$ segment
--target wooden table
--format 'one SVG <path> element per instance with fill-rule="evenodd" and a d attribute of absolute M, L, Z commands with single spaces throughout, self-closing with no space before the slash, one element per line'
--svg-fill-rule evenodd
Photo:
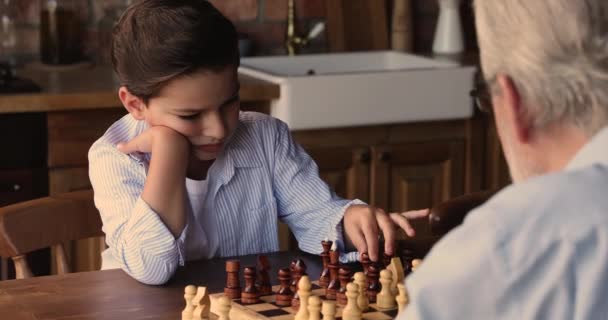
<path fill-rule="evenodd" d="M 0 282 L 0 319 L 12 320 L 107 319 L 133 320 L 142 319 L 166 319 L 177 320 L 181 319 L 181 312 L 185 306 L 184 296 L 184 287 L 189 284 L 208 287 L 213 292 L 222 292 L 225 282 L 225 259 L 214 259 L 214 260 L 190 262 L 184 267 L 179 269 L 173 279 L 163 286 L 150 286 L 139 283 L 121 270 L 109 270 L 79 273 Z M 290 262 L 297 257 L 303 259 L 307 266 L 307 273 L 316 279 L 320 273 L 322 265 L 320 257 L 303 253 L 284 253 L 267 254 L 272 265 L 271 276 L 272 284 L 278 284 L 276 277 L 279 268 L 288 267 Z M 248 265 L 255 265 L 256 255 L 237 258 L 241 261 L 241 269 Z"/>

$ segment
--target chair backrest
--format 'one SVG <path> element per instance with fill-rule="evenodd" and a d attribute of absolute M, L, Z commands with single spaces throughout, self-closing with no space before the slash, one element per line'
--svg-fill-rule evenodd
<path fill-rule="evenodd" d="M 103 235 L 101 218 L 94 204 L 92 189 L 83 191 L 71 192 L 0 207 L 0 256 L 13 259 L 15 266 L 17 279 L 33 277 L 25 258 L 26 253 L 43 248 L 50 247 L 55 248 L 57 263 L 57 272 L 61 274 L 69 272 L 68 260 L 63 246 L 65 242 Z"/>
<path fill-rule="evenodd" d="M 487 190 L 468 194 L 454 198 L 439 204 L 431 209 L 429 216 L 429 225 L 432 235 L 438 236 L 442 236 L 461 224 L 469 212 L 484 203 L 496 193 L 496 190 Z"/>

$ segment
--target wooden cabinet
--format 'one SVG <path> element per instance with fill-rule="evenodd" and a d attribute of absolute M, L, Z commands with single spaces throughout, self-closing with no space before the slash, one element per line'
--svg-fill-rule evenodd
<path fill-rule="evenodd" d="M 400 212 L 416 209 L 427 208 L 456 196 L 469 192 L 481 190 L 481 183 L 483 146 L 477 139 L 484 132 L 477 132 L 475 120 L 471 120 L 419 123 L 293 132 L 295 139 L 300 142 L 318 164 L 321 177 L 342 197 L 351 199 L 357 198 L 392 212 Z M 414 226 L 424 234 L 426 230 L 426 221 L 417 221 Z"/>

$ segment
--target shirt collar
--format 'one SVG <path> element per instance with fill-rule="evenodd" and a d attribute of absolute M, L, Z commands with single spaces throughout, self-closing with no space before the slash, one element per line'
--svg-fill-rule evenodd
<path fill-rule="evenodd" d="M 594 164 L 599 163 L 608 165 L 608 127 L 605 127 L 592 137 L 591 140 L 580 149 L 566 167 L 567 170 L 578 169 Z"/>

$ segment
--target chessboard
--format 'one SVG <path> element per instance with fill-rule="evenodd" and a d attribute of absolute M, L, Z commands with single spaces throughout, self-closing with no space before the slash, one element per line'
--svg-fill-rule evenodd
<path fill-rule="evenodd" d="M 230 315 L 230 319 L 247 320 L 269 319 L 274 320 L 292 320 L 297 312 L 292 306 L 284 307 L 278 306 L 275 302 L 275 293 L 280 286 L 273 286 L 273 294 L 260 297 L 260 302 L 255 304 L 244 304 L 238 299 L 232 300 Z M 369 320 L 394 319 L 398 312 L 397 307 L 390 309 L 382 309 L 378 307 L 376 303 L 370 303 L 368 309 L 362 312 L 362 319 Z M 322 300 L 326 300 L 325 295 L 325 289 L 319 286 L 317 281 L 312 281 L 312 295 L 319 296 Z M 210 294 L 211 306 L 211 313 L 218 314 L 216 308 L 219 304 L 219 298 L 223 296 L 223 293 Z M 343 306 L 336 305 L 336 319 L 341 319 Z"/>

